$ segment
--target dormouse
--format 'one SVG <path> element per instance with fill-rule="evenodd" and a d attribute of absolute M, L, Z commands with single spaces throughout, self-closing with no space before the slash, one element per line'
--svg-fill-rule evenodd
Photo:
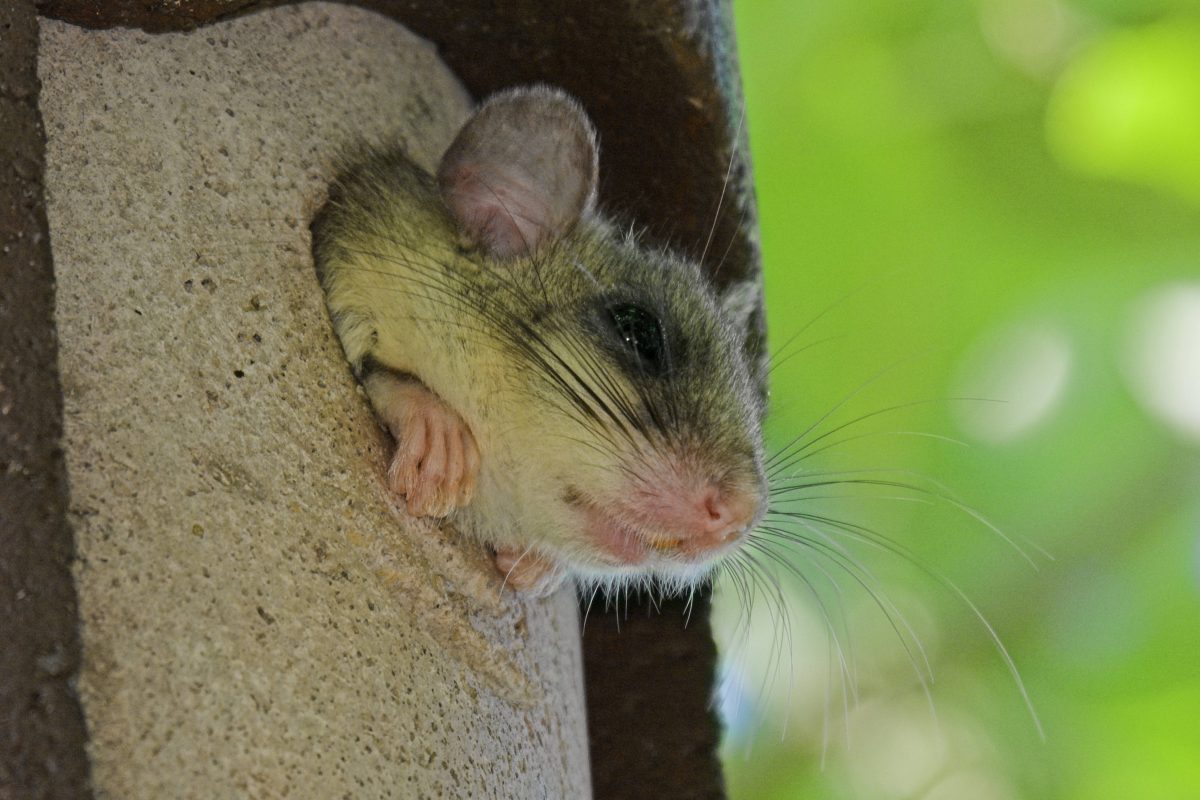
<path fill-rule="evenodd" d="M 742 351 L 742 323 L 724 310 L 696 265 L 665 250 L 648 248 L 595 209 L 599 146 L 591 122 L 577 103 L 559 90 L 538 86 L 507 91 L 488 99 L 466 123 L 431 176 L 398 149 L 372 149 L 353 159 L 331 187 L 330 199 L 313 224 L 315 256 L 333 325 L 378 417 L 397 442 L 386 479 L 414 516 L 449 517 L 457 529 L 490 545 L 509 586 L 532 592 L 547 592 L 565 577 L 612 586 L 653 576 L 679 590 L 693 585 L 745 540 L 764 512 L 766 500 L 761 427 L 763 408 Z"/>

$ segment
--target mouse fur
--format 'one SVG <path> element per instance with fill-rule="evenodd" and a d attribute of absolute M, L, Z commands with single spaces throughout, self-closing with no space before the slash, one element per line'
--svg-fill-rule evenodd
<path fill-rule="evenodd" d="M 599 150 L 591 123 L 577 103 L 563 92 L 542 86 L 505 91 L 484 103 L 450 145 L 435 176 L 416 166 L 400 148 L 368 148 L 347 159 L 312 227 L 316 265 L 336 333 L 374 408 L 398 442 L 388 483 L 407 498 L 410 513 L 449 518 L 458 530 L 495 548 L 497 565 L 516 588 L 545 592 L 566 576 L 610 586 L 656 577 L 678 590 L 691 587 L 746 538 L 766 507 L 761 431 L 762 401 L 741 348 L 743 319 L 722 308 L 697 265 L 666 250 L 644 247 L 633 233 L 595 211 Z M 420 438 L 436 445 L 412 446 Z"/>

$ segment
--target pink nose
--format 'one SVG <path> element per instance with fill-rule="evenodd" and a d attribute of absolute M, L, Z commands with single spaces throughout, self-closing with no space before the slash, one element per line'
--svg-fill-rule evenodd
<path fill-rule="evenodd" d="M 739 492 L 724 491 L 716 486 L 710 486 L 693 495 L 693 510 L 686 516 L 691 517 L 685 526 L 691 534 L 680 543 L 685 551 L 698 553 L 719 547 L 735 540 L 743 534 L 755 516 L 757 506 L 754 498 Z"/>
<path fill-rule="evenodd" d="M 748 515 L 744 513 L 739 514 L 723 493 L 716 487 L 710 487 L 702 493 L 700 500 L 701 512 L 699 516 L 699 530 L 708 537 L 721 541 L 725 540 L 744 529 L 748 521 Z"/>
<path fill-rule="evenodd" d="M 656 549 L 699 556 L 736 541 L 752 523 L 758 514 L 760 500 L 757 491 L 740 487 L 723 487 L 717 482 L 687 485 L 681 481 L 672 486 L 669 480 L 660 482 L 653 491 L 635 495 L 633 501 L 625 508 L 646 528 L 654 532 L 648 541 Z"/>

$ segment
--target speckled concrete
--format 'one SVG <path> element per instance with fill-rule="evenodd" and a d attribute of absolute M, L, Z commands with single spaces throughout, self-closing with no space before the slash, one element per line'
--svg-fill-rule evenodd
<path fill-rule="evenodd" d="M 71 512 L 81 554 L 76 573 L 83 624 L 84 665 L 79 686 L 90 731 L 95 787 L 101 798 L 350 797 L 587 797 L 589 790 L 576 609 L 569 593 L 532 603 L 504 594 L 483 553 L 445 533 L 402 521 L 379 481 L 389 445 L 351 379 L 326 317 L 311 262 L 307 223 L 321 199 L 332 155 L 358 138 L 401 137 L 417 157 L 431 164 L 467 111 L 467 99 L 427 46 L 390 21 L 360 9 L 320 4 L 257 14 L 190 33 L 153 36 L 127 30 L 91 32 L 43 19 L 41 37 L 42 108 L 48 137 L 46 187 L 56 274 Z"/>

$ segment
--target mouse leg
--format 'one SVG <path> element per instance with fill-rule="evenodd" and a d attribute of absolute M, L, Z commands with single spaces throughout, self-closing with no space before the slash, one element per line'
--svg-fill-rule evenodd
<path fill-rule="evenodd" d="M 529 550 L 514 550 L 500 549 L 495 552 L 494 559 L 497 568 L 504 577 L 505 586 L 535 597 L 548 596 L 561 585 L 565 575 L 558 565 L 546 558 Z"/>
<path fill-rule="evenodd" d="M 414 516 L 444 517 L 458 507 L 468 504 L 473 494 L 479 465 L 479 453 L 473 436 L 462 418 L 417 379 L 377 369 L 364 377 L 364 385 L 374 407 L 397 441 L 397 447 L 388 469 L 388 486 L 405 497 L 408 512 Z"/>

